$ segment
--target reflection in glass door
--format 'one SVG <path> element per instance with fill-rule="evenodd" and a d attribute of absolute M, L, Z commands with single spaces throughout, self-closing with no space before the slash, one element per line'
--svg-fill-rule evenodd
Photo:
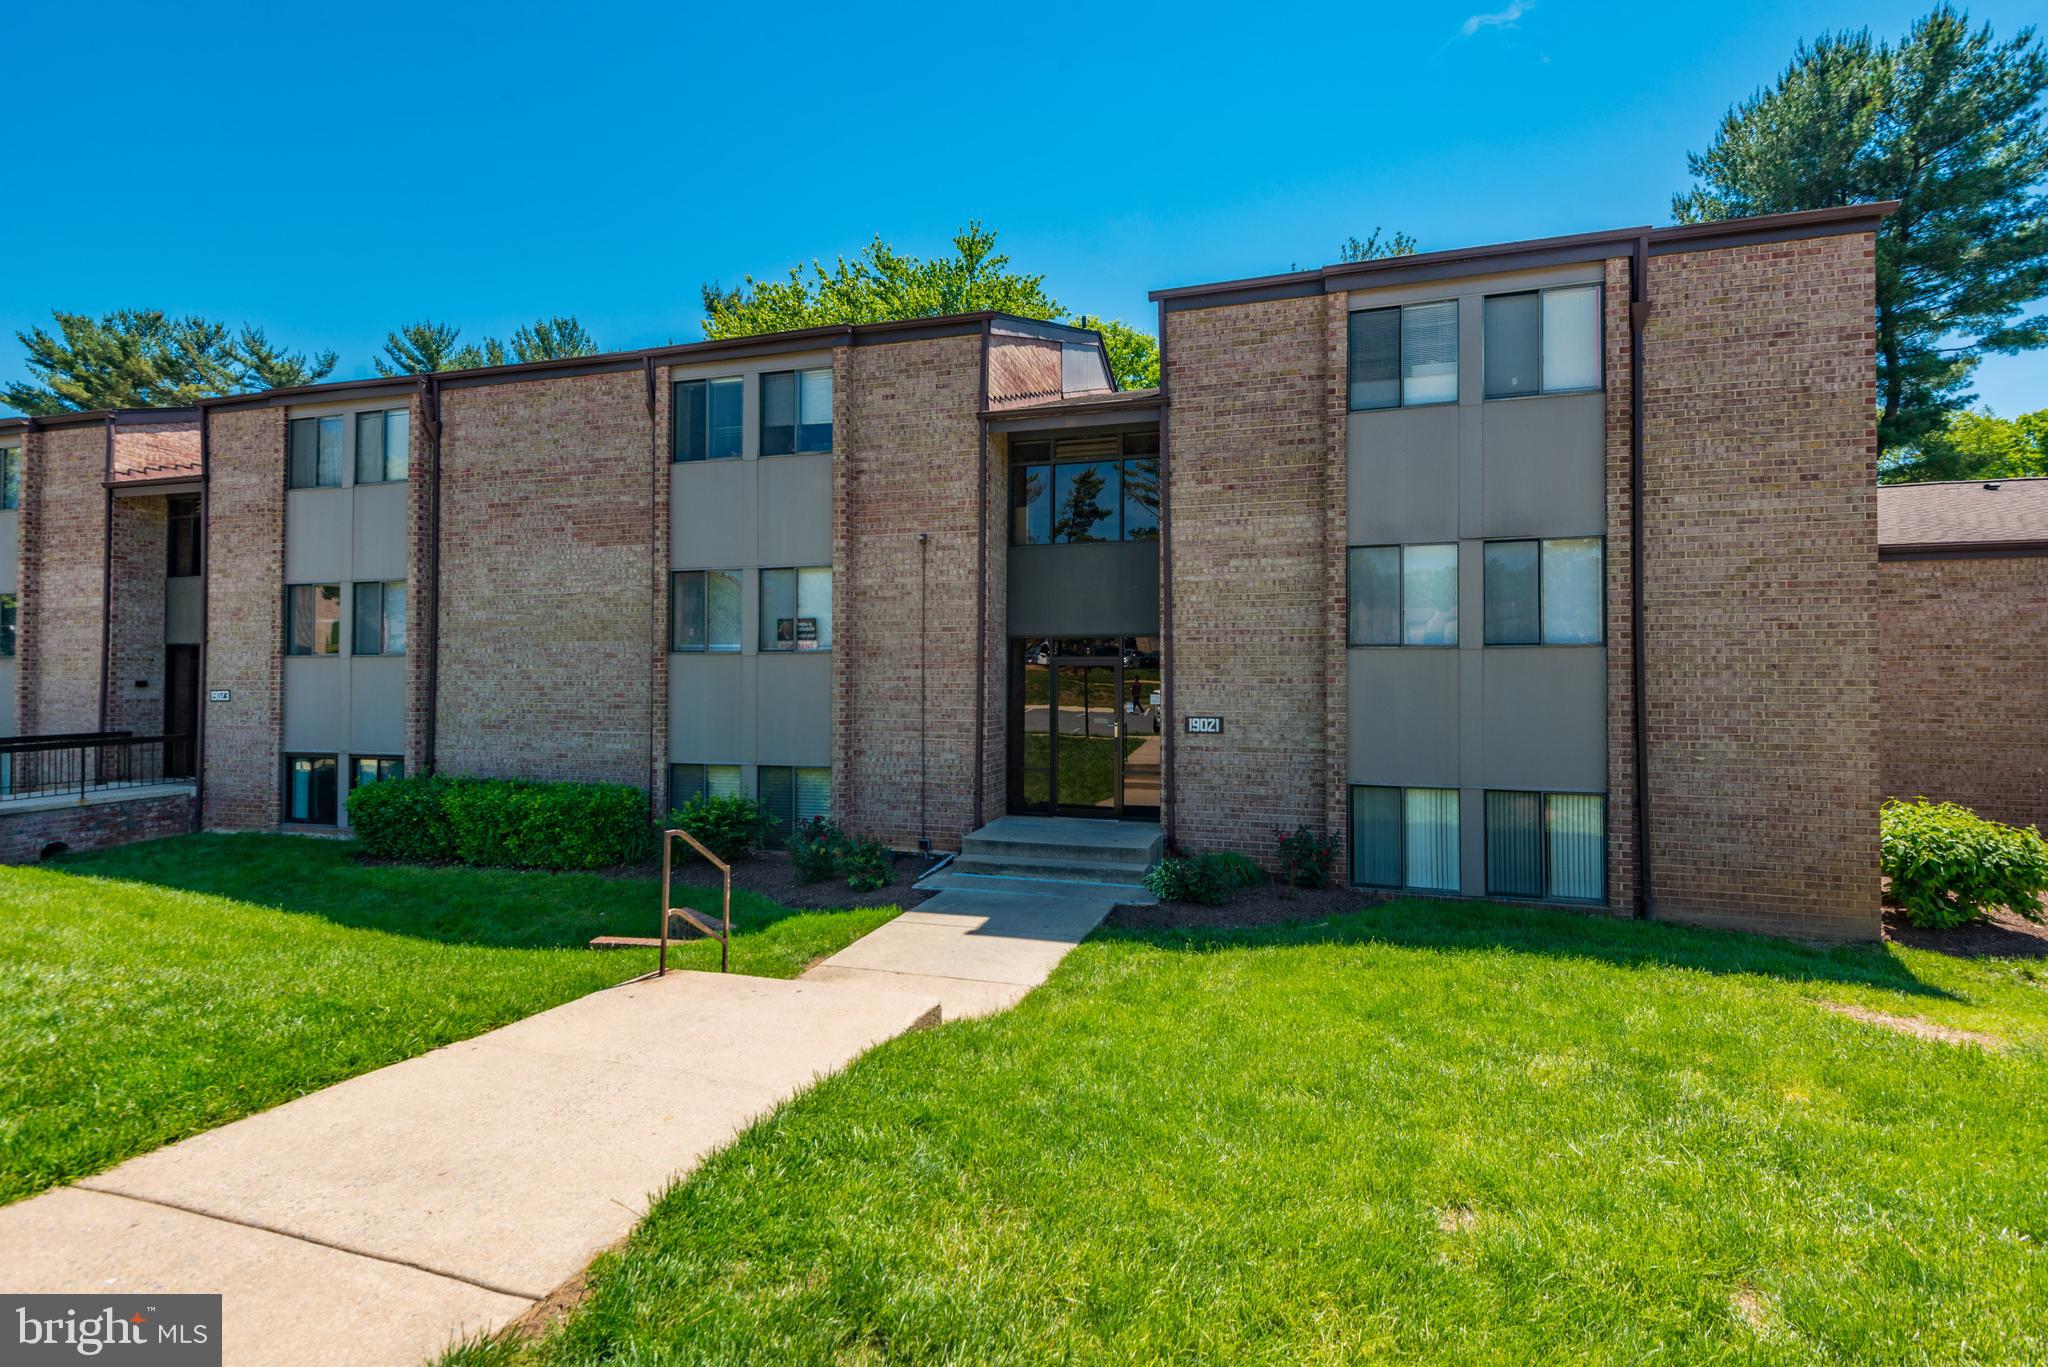
<path fill-rule="evenodd" d="M 1019 641 L 1014 659 L 1018 670 L 1015 712 L 1017 777 L 1012 795 L 1013 811 L 1153 819 L 1159 811 L 1162 762 L 1160 675 L 1156 643 L 1148 638 Z"/>
<path fill-rule="evenodd" d="M 1116 661 L 1092 662 L 1056 661 L 1055 754 L 1054 770 L 1058 804 L 1064 811 L 1115 815 L 1120 799 L 1120 766 L 1121 716 L 1118 704 L 1120 664 Z"/>

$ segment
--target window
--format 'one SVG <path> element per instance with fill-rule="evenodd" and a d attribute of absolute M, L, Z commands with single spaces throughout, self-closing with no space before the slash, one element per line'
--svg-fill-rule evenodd
<path fill-rule="evenodd" d="M 1485 398 L 1497 398 L 1598 389 L 1602 383 L 1601 358 L 1600 286 L 1588 285 L 1487 297 L 1484 302 L 1484 352 Z"/>
<path fill-rule="evenodd" d="M 349 789 L 352 793 L 358 787 L 403 777 L 404 767 L 402 756 L 367 756 L 359 755 L 352 758 L 349 782 Z"/>
<path fill-rule="evenodd" d="M 17 641 L 18 600 L 15 594 L 0 594 L 0 657 L 12 657 L 16 655 Z"/>
<path fill-rule="evenodd" d="M 826 452 L 832 450 L 833 424 L 833 374 L 829 368 L 765 373 L 760 378 L 761 428 L 759 453 L 763 456 Z"/>
<path fill-rule="evenodd" d="M 360 656 L 405 654 L 407 629 L 407 584 L 401 581 L 355 583 L 354 588 L 354 624 L 350 652 Z"/>
<path fill-rule="evenodd" d="M 1056 448 L 1049 442 L 1018 443 L 1012 450 L 1012 543 L 1020 545 L 1075 544 L 1158 539 L 1161 472 L 1156 431 L 1062 441 L 1056 450 L 1063 460 L 1051 461 Z M 1102 455 L 1107 459 L 1073 460 L 1078 455 Z"/>
<path fill-rule="evenodd" d="M 356 468 L 355 483 L 360 484 L 402 481 L 408 479 L 408 412 L 404 409 L 356 414 L 355 441 Z"/>
<path fill-rule="evenodd" d="M 739 651 L 742 644 L 741 572 L 737 570 L 694 570 L 675 572 L 672 576 L 671 613 L 671 651 Z"/>
<path fill-rule="evenodd" d="M 1597 902 L 1605 899 L 1605 797 L 1593 794 L 1488 791 L 1485 796 L 1487 892 L 1491 895 Z"/>
<path fill-rule="evenodd" d="M 1350 407 L 1353 411 L 1457 402 L 1458 393 L 1458 306 L 1455 300 L 1423 304 L 1351 312 L 1349 316 L 1349 349 Z"/>
<path fill-rule="evenodd" d="M 167 497 L 167 563 L 166 572 L 168 577 L 191 577 L 201 574 L 202 556 L 200 517 L 200 500 L 195 494 Z"/>
<path fill-rule="evenodd" d="M 1357 645 L 1455 646 L 1457 642 L 1458 590 L 1458 548 L 1454 542 L 1434 545 L 1352 547 L 1349 562 L 1350 644 Z"/>
<path fill-rule="evenodd" d="M 1600 538 L 1574 538 L 1487 543 L 1483 551 L 1484 641 L 1486 645 L 1599 644 L 1603 639 L 1603 599 L 1602 544 Z"/>
<path fill-rule="evenodd" d="M 806 568 L 798 569 L 765 569 L 760 572 L 761 617 L 760 646 L 761 651 L 822 650 L 831 649 L 832 571 L 828 568 Z"/>
<path fill-rule="evenodd" d="M 678 811 L 692 798 L 702 796 L 738 796 L 742 790 L 739 765 L 697 764 L 670 764 L 670 808 Z"/>
<path fill-rule="evenodd" d="M 337 655 L 340 651 L 341 597 L 339 585 L 296 585 L 287 587 L 287 655 Z"/>
<path fill-rule="evenodd" d="M 830 795 L 830 769 L 825 767 L 761 766 L 757 771 L 757 797 L 773 824 L 777 844 L 786 839 L 791 830 L 810 819 L 828 814 Z"/>
<path fill-rule="evenodd" d="M 1405 788 L 1382 786 L 1358 786 L 1351 789 L 1352 882 L 1366 886 L 1399 887 L 1425 891 L 1456 892 L 1460 886 L 1459 793 L 1454 789 Z"/>
<path fill-rule="evenodd" d="M 22 457 L 19 447 L 0 448 L 0 510 L 14 510 L 20 507 L 22 473 Z"/>
<path fill-rule="evenodd" d="M 337 417 L 292 419 L 289 425 L 289 458 L 288 483 L 291 488 L 337 487 L 342 486 L 345 419 Z"/>
<path fill-rule="evenodd" d="M 673 385 L 674 461 L 686 462 L 740 457 L 742 450 L 743 424 L 743 379 L 735 378 L 683 381 Z"/>
<path fill-rule="evenodd" d="M 285 804 L 285 820 L 292 823 L 334 825 L 337 819 L 337 760 L 335 755 L 287 755 L 285 759 L 286 781 Z"/>

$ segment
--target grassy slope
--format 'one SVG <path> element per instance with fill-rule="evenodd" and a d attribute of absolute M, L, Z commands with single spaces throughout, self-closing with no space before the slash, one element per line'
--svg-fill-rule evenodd
<path fill-rule="evenodd" d="M 597 876 L 358 865 L 350 843 L 279 836 L 190 836 L 70 858 L 54 868 L 0 868 L 0 1201 L 11 1200 L 345 1078 L 512 1021 L 651 969 L 653 951 L 594 952 L 580 947 L 594 933 L 652 934 L 659 883 Z M 787 978 L 887 919 L 893 911 L 795 913 L 763 898 L 734 893 L 733 971 Z M 671 950 L 672 966 L 716 968 L 716 944 L 700 940 Z M 688 901 L 715 908 L 715 890 L 688 889 Z"/>
<path fill-rule="evenodd" d="M 600 1261 L 592 1300 L 562 1330 L 517 1354 L 537 1361 L 1348 1361 L 1377 1354 L 1429 1361 L 2039 1360 L 2048 1355 L 2048 968 L 1868 947 L 1823 953 L 1771 941 L 1530 911 L 1407 902 L 1313 926 L 1212 937 L 1098 935 L 1014 1012 L 894 1040 L 761 1124 L 661 1201 L 626 1249 Z M 1992 1032 L 2013 1042 L 2002 1054 L 1908 1038 L 1818 1009 L 1820 997 Z"/>

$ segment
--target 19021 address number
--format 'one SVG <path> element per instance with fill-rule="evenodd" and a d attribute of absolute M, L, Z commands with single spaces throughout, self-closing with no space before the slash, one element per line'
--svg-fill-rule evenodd
<path fill-rule="evenodd" d="M 1220 716 L 1192 716 L 1186 717 L 1186 732 L 1191 734 L 1221 735 L 1223 728 Z"/>

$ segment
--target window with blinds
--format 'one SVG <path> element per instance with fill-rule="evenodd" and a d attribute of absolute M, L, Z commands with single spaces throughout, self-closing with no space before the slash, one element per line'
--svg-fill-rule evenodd
<path fill-rule="evenodd" d="M 1601 538 L 1590 537 L 1486 543 L 1483 564 L 1483 603 L 1484 640 L 1486 645 L 1601 644 L 1604 638 L 1604 583 Z"/>
<path fill-rule="evenodd" d="M 791 831 L 805 822 L 829 814 L 829 767 L 761 766 L 757 771 L 757 797 L 773 826 L 776 844 L 785 841 Z"/>
<path fill-rule="evenodd" d="M 1353 411 L 1457 402 L 1458 395 L 1458 303 L 1454 300 L 1351 312 L 1348 322 L 1350 407 Z"/>
<path fill-rule="evenodd" d="M 1351 789 L 1352 882 L 1360 885 L 1437 892 L 1456 892 L 1460 886 L 1459 792 L 1453 789 L 1358 786 Z"/>
<path fill-rule="evenodd" d="M 1484 394 L 1489 399 L 1598 389 L 1602 384 L 1600 286 L 1587 285 L 1487 297 L 1483 304 Z"/>
<path fill-rule="evenodd" d="M 1605 798 L 1596 794 L 1490 791 L 1485 794 L 1487 891 L 1489 895 L 1572 901 L 1600 902 L 1605 900 Z"/>
<path fill-rule="evenodd" d="M 811 370 L 764 373 L 760 380 L 761 425 L 760 452 L 762 456 L 829 452 L 832 448 L 833 412 L 833 375 L 829 367 Z"/>
<path fill-rule="evenodd" d="M 737 764 L 712 764 L 685 763 L 669 765 L 670 809 L 679 809 L 694 797 L 737 796 L 741 794 L 741 770 Z"/>

